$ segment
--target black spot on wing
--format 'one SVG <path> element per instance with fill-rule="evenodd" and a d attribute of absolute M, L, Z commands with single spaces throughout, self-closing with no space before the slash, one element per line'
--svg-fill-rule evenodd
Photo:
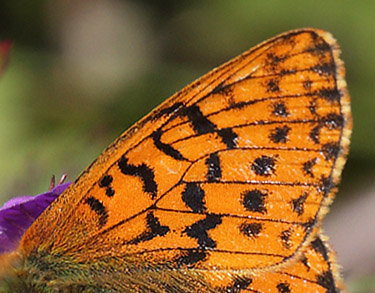
<path fill-rule="evenodd" d="M 110 175 L 106 175 L 102 177 L 99 182 L 99 187 L 104 188 L 105 188 L 105 192 L 108 197 L 110 197 L 114 196 L 115 192 L 110 185 L 111 185 L 112 181 L 113 181 L 113 177 Z"/>
<path fill-rule="evenodd" d="M 115 193 L 115 192 L 111 187 L 107 187 L 105 192 L 108 197 L 113 197 Z"/>
<path fill-rule="evenodd" d="M 322 151 L 326 160 L 333 160 L 337 157 L 340 150 L 340 146 L 336 143 L 327 143 L 322 146 Z"/>
<path fill-rule="evenodd" d="M 334 113 L 330 113 L 327 115 L 322 119 L 325 126 L 329 129 L 333 129 L 342 128 L 344 123 L 344 118 L 340 115 Z"/>
<path fill-rule="evenodd" d="M 112 183 L 113 179 L 114 178 L 110 175 L 106 175 L 102 177 L 99 182 L 99 186 L 102 187 L 107 187 Z"/>
<path fill-rule="evenodd" d="M 315 165 L 317 161 L 317 158 L 312 158 L 314 159 L 309 160 L 304 163 L 303 164 L 302 171 L 303 169 L 304 174 L 310 176 L 312 178 L 314 178 L 314 173 L 313 175 L 312 169 Z"/>
<path fill-rule="evenodd" d="M 323 192 L 325 196 L 330 191 L 333 186 L 332 182 L 330 178 L 323 175 L 322 174 L 320 181 L 320 185 L 319 183 L 318 190 L 319 192 Z"/>
<path fill-rule="evenodd" d="M 187 207 L 189 207 L 193 212 L 197 213 L 201 213 L 206 210 L 205 204 L 204 200 L 205 194 L 204 190 L 196 183 L 187 183 L 183 192 L 182 193 L 182 199 Z"/>
<path fill-rule="evenodd" d="M 292 235 L 293 231 L 291 228 L 286 230 L 285 230 L 281 232 L 280 237 L 280 238 L 285 249 L 290 249 L 292 245 L 290 239 Z"/>
<path fill-rule="evenodd" d="M 276 55 L 273 53 L 268 53 L 267 56 L 267 60 L 266 58 L 267 65 L 269 65 L 273 70 L 278 66 L 281 61 L 285 60 L 285 57 L 281 57 Z"/>
<path fill-rule="evenodd" d="M 321 90 L 315 93 L 317 95 L 327 100 L 332 102 L 336 102 L 340 100 L 341 96 L 340 93 L 337 88 L 324 88 L 326 89 L 321 89 Z"/>
<path fill-rule="evenodd" d="M 267 91 L 270 92 L 279 92 L 280 90 L 279 85 L 279 81 L 276 79 L 272 79 L 267 82 Z"/>
<path fill-rule="evenodd" d="M 252 223 L 244 222 L 239 227 L 239 229 L 240 233 L 250 238 L 257 238 L 260 234 L 262 230 L 262 225 L 261 223 L 253 222 Z"/>
<path fill-rule="evenodd" d="M 241 202 L 245 209 L 252 212 L 264 213 L 268 212 L 267 211 L 265 207 L 265 200 L 268 194 L 264 192 L 257 189 L 252 189 L 254 190 L 249 190 L 242 193 L 241 196 Z"/>
<path fill-rule="evenodd" d="M 278 283 L 277 288 L 278 292 L 281 293 L 290 293 L 291 291 L 290 286 L 291 285 L 286 282 L 280 282 L 282 283 Z"/>
<path fill-rule="evenodd" d="M 208 171 L 206 177 L 209 182 L 213 182 L 218 181 L 220 180 L 222 175 L 220 163 L 220 159 L 217 153 L 212 153 L 206 160 L 205 162 L 207 167 L 208 167 Z"/>
<path fill-rule="evenodd" d="M 272 105 L 273 109 L 272 114 L 273 112 L 273 115 L 281 117 L 287 117 L 289 114 L 286 107 L 284 102 L 278 102 Z"/>
<path fill-rule="evenodd" d="M 202 249 L 213 248 L 217 247 L 216 246 L 216 242 L 212 239 L 208 235 L 207 231 L 216 227 L 223 222 L 219 215 L 209 214 L 208 214 L 205 219 L 199 221 L 187 227 L 184 231 L 189 237 L 197 239 L 198 243 L 198 247 Z"/>
<path fill-rule="evenodd" d="M 238 137 L 236 133 L 230 128 L 224 128 L 219 130 L 218 129 L 218 134 L 221 138 L 223 142 L 227 147 L 229 149 L 234 149 L 236 145 L 237 137 Z"/>
<path fill-rule="evenodd" d="M 168 156 L 169 156 L 177 160 L 182 161 L 186 160 L 182 154 L 177 150 L 170 145 L 168 144 L 163 143 L 161 140 L 162 131 L 163 130 L 159 129 L 152 134 L 152 138 L 155 146 L 161 151 Z"/>
<path fill-rule="evenodd" d="M 297 213 L 299 216 L 303 214 L 304 210 L 304 204 L 308 195 L 309 194 L 305 193 L 303 194 L 297 198 L 292 200 L 292 207 L 293 211 Z"/>
<path fill-rule="evenodd" d="M 91 196 L 92 197 L 88 197 L 85 202 L 89 205 L 90 209 L 96 213 L 99 217 L 99 224 L 100 226 L 104 226 L 107 223 L 108 219 L 108 214 L 106 209 L 102 203 L 97 199 Z"/>
<path fill-rule="evenodd" d="M 156 218 L 152 212 L 151 212 L 147 214 L 146 219 L 147 227 L 145 231 L 141 234 L 135 238 L 125 244 L 139 244 L 137 243 L 148 241 L 158 236 L 163 236 L 170 231 L 169 227 L 167 226 L 162 226 L 159 221 L 158 218 Z"/>
<path fill-rule="evenodd" d="M 269 136 L 270 140 L 275 143 L 286 143 L 288 139 L 288 136 L 290 129 L 291 131 L 290 127 L 286 126 L 281 126 L 283 127 L 277 127 L 271 131 L 270 135 Z"/>
<path fill-rule="evenodd" d="M 275 159 L 272 157 L 266 156 L 264 155 L 255 159 L 251 166 L 251 168 L 255 173 L 256 174 L 262 176 L 269 176 L 274 173 L 275 169 Z"/>
<path fill-rule="evenodd" d="M 157 194 L 157 185 L 155 179 L 154 171 L 145 164 L 141 164 L 137 166 L 129 164 L 128 163 L 128 159 L 123 155 L 118 162 L 118 166 L 123 174 L 127 175 L 136 176 L 140 178 L 143 182 L 143 191 L 150 194 L 151 196 L 151 200 L 155 198 Z"/>

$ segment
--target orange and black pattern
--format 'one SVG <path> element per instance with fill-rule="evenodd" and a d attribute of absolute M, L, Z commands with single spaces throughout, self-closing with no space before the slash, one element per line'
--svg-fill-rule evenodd
<path fill-rule="evenodd" d="M 333 270 L 331 253 L 317 232 L 335 193 L 348 150 L 351 127 L 350 103 L 344 78 L 344 67 L 339 58 L 338 45 L 328 32 L 312 29 L 303 29 L 280 35 L 257 46 L 209 73 L 173 96 L 117 139 L 36 222 L 26 233 L 21 243 L 20 254 L 25 255 L 27 266 L 39 271 L 44 269 L 35 260 L 46 266 L 64 265 L 77 276 L 69 279 L 70 288 L 94 288 L 162 292 L 203 291 L 210 292 L 338 292 L 337 270 Z M 50 281 L 51 288 L 62 286 L 61 277 Z M 92 276 L 89 269 L 94 265 L 102 274 Z"/>

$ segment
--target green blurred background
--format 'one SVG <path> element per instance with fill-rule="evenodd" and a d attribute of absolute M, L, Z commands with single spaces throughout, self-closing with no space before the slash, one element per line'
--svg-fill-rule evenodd
<path fill-rule="evenodd" d="M 339 194 L 325 225 L 343 268 L 351 292 L 375 292 L 375 281 L 371 278 L 375 270 L 375 212 L 375 101 L 374 97 L 375 79 L 375 1 L 291 1 L 285 0 L 257 1 L 193 1 L 141 1 L 57 0 L 53 1 L 1 0 L 0 5 L 0 39 L 12 39 L 14 43 L 10 65 L 0 81 L 0 203 L 13 196 L 39 193 L 47 190 L 52 174 L 68 173 L 68 180 L 73 180 L 103 149 L 132 124 L 169 96 L 211 69 L 264 40 L 287 30 L 304 27 L 320 28 L 331 32 L 340 43 L 347 71 L 347 80 L 352 99 L 354 126 L 350 156 L 344 174 Z"/>

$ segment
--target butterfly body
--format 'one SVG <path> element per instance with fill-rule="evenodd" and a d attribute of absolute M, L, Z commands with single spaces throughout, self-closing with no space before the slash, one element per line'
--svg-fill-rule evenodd
<path fill-rule="evenodd" d="M 350 104 L 337 44 L 328 33 L 312 28 L 285 33 L 257 46 L 209 73 L 173 96 L 123 134 L 48 208 L 26 232 L 9 265 L 12 269 L 5 279 L 9 285 L 14 279 L 35 292 L 123 292 L 127 291 L 152 292 L 238 292 L 243 289 L 252 292 L 309 292 L 335 292 L 339 283 L 333 257 L 320 232 L 321 221 L 333 198 L 347 154 L 351 129 Z"/>

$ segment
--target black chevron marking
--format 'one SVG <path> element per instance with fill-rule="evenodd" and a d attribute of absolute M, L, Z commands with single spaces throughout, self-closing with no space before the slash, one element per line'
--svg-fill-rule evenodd
<path fill-rule="evenodd" d="M 208 236 L 207 231 L 216 227 L 220 224 L 222 223 L 222 221 L 221 216 L 212 214 L 208 214 L 205 219 L 199 221 L 186 228 L 184 232 L 190 237 L 192 238 L 196 238 L 197 239 L 199 248 L 205 249 L 208 248 L 215 248 L 216 246 L 216 242 Z"/>
<path fill-rule="evenodd" d="M 187 160 L 178 150 L 174 149 L 171 145 L 161 142 L 162 129 L 157 129 L 152 135 L 153 140 L 156 147 L 165 154 L 177 160 L 184 161 L 182 160 Z"/>
<path fill-rule="evenodd" d="M 126 175 L 130 175 L 139 177 L 143 182 L 143 190 L 151 195 L 151 199 L 155 198 L 157 194 L 157 184 L 154 179 L 155 175 L 153 170 L 145 164 L 141 164 L 137 166 L 129 164 L 128 163 L 128 159 L 123 155 L 118 162 L 118 165 L 122 173 Z"/>
<path fill-rule="evenodd" d="M 171 230 L 168 226 L 162 226 L 159 221 L 158 218 L 156 218 L 152 212 L 151 212 L 147 214 L 146 218 L 147 226 L 147 230 L 145 231 L 141 234 L 127 243 L 128 244 L 139 244 L 137 243 L 148 241 L 158 236 L 163 236 Z"/>
<path fill-rule="evenodd" d="M 108 213 L 102 202 L 97 199 L 94 197 L 91 196 L 86 199 L 86 204 L 88 204 L 91 210 L 95 212 L 99 217 L 99 224 L 100 226 L 104 226 L 107 223 L 108 219 Z"/>

